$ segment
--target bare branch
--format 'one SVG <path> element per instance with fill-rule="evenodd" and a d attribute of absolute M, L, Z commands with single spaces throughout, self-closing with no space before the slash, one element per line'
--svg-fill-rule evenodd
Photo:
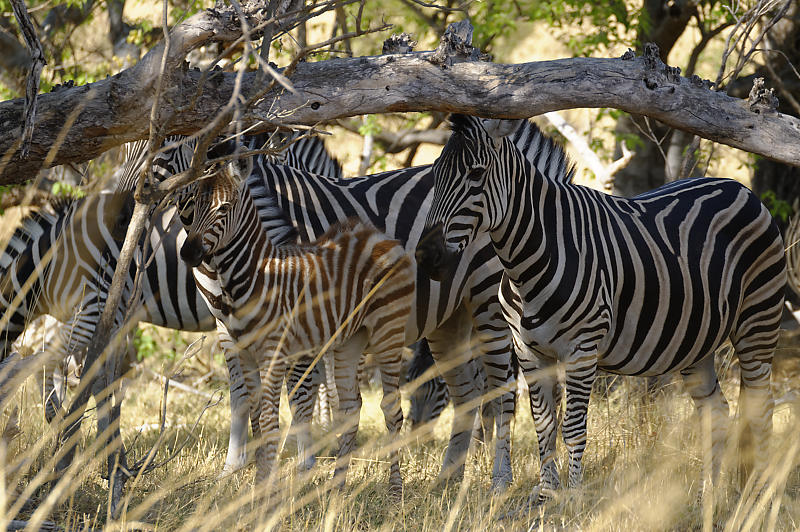
<path fill-rule="evenodd" d="M 19 26 L 31 56 L 31 64 L 26 83 L 25 110 L 25 118 L 22 136 L 21 156 L 25 158 L 28 154 L 33 133 L 37 99 L 42 69 L 46 63 L 43 50 L 30 19 L 23 0 L 11 0 L 12 7 Z"/>
<path fill-rule="evenodd" d="M 374 134 L 375 140 L 383 149 L 387 153 L 398 153 L 412 146 L 422 143 L 427 143 L 437 145 L 444 145 L 450 137 L 450 131 L 445 129 L 406 129 L 408 130 L 395 131 L 383 130 Z M 353 120 L 337 120 L 336 124 L 351 132 L 358 133 L 360 124 Z"/>
<path fill-rule="evenodd" d="M 613 188 L 613 176 L 629 163 L 634 154 L 627 147 L 625 141 L 621 142 L 623 156 L 607 166 L 601 162 L 599 158 L 590 147 L 582 135 L 575 130 L 565 119 L 555 112 L 544 113 L 545 118 L 570 142 L 580 158 L 592 172 L 601 184 L 604 190 L 610 193 Z"/>

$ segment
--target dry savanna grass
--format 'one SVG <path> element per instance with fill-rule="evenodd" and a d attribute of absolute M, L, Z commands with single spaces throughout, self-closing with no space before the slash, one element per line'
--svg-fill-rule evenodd
<path fill-rule="evenodd" d="M 130 464 L 157 446 L 156 463 L 174 454 L 172 461 L 127 483 L 122 515 L 116 520 L 106 514 L 108 492 L 103 451 L 95 443 L 96 411 L 89 411 L 81 436 L 81 451 L 67 481 L 54 485 L 47 483 L 56 450 L 55 430 L 45 424 L 33 379 L 28 379 L 11 401 L 19 407 L 19 434 L 5 433 L 0 452 L 7 463 L 0 478 L 7 486 L 1 504 L 6 519 L 48 520 L 73 530 L 81 527 L 135 530 L 417 530 L 421 531 L 482 530 L 681 530 L 702 528 L 704 509 L 699 497 L 702 466 L 701 441 L 694 407 L 676 379 L 654 396 L 646 395 L 641 379 L 616 378 L 606 394 L 596 391 L 591 404 L 584 487 L 562 491 L 542 507 L 531 506 L 529 496 L 538 479 L 538 452 L 528 404 L 519 404 L 513 426 L 512 459 L 515 482 L 505 494 L 493 494 L 490 485 L 492 446 L 473 441 L 463 482 L 441 486 L 436 481 L 453 414 L 451 407 L 433 427 L 411 433 L 407 426 L 400 441 L 388 441 L 379 405 L 380 393 L 373 388 L 366 392 L 359 433 L 359 447 L 343 489 L 332 483 L 334 437 L 314 427 L 319 463 L 310 473 L 298 473 L 292 435 L 288 433 L 278 471 L 266 485 L 253 487 L 254 465 L 220 480 L 228 438 L 229 416 L 224 368 L 202 354 L 179 364 L 167 345 L 176 339 L 175 335 L 155 335 L 162 351 L 144 360 L 130 375 L 122 410 L 122 432 Z M 713 494 L 716 507 L 713 523 L 717 529 L 794 529 L 800 521 L 800 476 L 797 469 L 800 441 L 796 436 L 798 405 L 790 391 L 797 376 L 794 349 L 781 349 L 774 387 L 779 400 L 775 413 L 775 434 L 765 488 L 755 491 L 739 482 L 732 448 L 726 453 L 723 478 Z M 405 490 L 401 501 L 391 500 L 387 494 L 388 466 L 383 458 L 390 445 L 401 449 Z M 726 372 L 722 385 L 735 413 L 737 389 L 735 364 L 728 368 L 724 350 L 718 357 Z M 176 374 L 177 384 L 169 388 L 163 434 L 160 419 L 164 389 L 162 376 Z M 564 473 L 566 452 L 559 444 L 560 465 Z M 282 408 L 282 426 L 288 425 L 289 411 Z"/>

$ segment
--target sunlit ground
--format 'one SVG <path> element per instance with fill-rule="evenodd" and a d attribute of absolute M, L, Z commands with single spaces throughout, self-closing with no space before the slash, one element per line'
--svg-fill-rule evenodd
<path fill-rule="evenodd" d="M 94 528 L 111 522 L 123 528 L 171 530 L 188 529 L 211 530 L 243 529 L 330 530 L 503 530 L 572 529 L 588 530 L 681 530 L 702 528 L 704 507 L 699 496 L 702 463 L 696 416 L 691 402 L 677 381 L 651 399 L 645 396 L 641 381 L 622 378 L 606 397 L 596 394 L 590 407 L 589 444 L 585 458 L 585 480 L 582 489 L 561 491 L 543 507 L 531 506 L 529 492 L 538 480 L 538 456 L 535 435 L 527 404 L 520 404 L 513 426 L 512 458 L 515 481 L 506 493 L 493 495 L 490 484 L 491 456 L 484 445 L 473 441 L 463 482 L 437 486 L 436 479 L 448 436 L 453 409 L 448 409 L 432 432 L 411 434 L 406 427 L 400 441 L 388 441 L 379 406 L 379 392 L 366 393 L 359 435 L 360 451 L 353 461 L 344 490 L 331 483 L 333 443 L 315 426 L 315 438 L 324 441 L 317 466 L 308 474 L 298 474 L 291 435 L 283 451 L 278 472 L 266 486 L 253 489 L 254 466 L 220 480 L 228 438 L 229 414 L 223 368 L 203 358 L 186 362 L 178 379 L 186 388 L 169 388 L 164 435 L 155 462 L 160 462 L 178 450 L 173 459 L 157 469 L 127 483 L 123 515 L 117 520 L 108 521 L 104 462 L 91 450 L 96 420 L 92 412 L 84 426 L 83 450 L 74 480 L 55 486 L 63 491 L 48 511 L 41 510 L 54 491 L 36 472 L 50 470 L 55 447 L 53 430 L 44 424 L 30 378 L 19 395 L 21 433 L 9 444 L 3 480 L 9 485 L 4 507 L 19 511 L 6 519 L 44 519 L 68 526 L 87 525 Z M 783 362 L 774 386 L 780 403 L 775 410 L 775 430 L 767 487 L 755 493 L 739 481 L 732 452 L 725 455 L 725 474 L 714 495 L 716 506 L 713 523 L 717 529 L 764 528 L 795 529 L 800 518 L 797 423 L 797 403 L 787 394 L 796 378 L 793 368 Z M 162 355 L 145 360 L 130 381 L 122 413 L 122 426 L 129 464 L 144 456 L 158 439 L 163 383 L 157 377 L 173 363 Z M 401 450 L 405 490 L 402 501 L 391 500 L 387 494 L 388 466 L 383 452 L 388 444 Z M 734 413 L 736 405 L 735 367 L 722 383 Z M 193 428 L 201 411 L 215 393 L 224 395 L 222 401 L 208 409 Z M 565 451 L 559 443 L 561 470 L 565 479 Z M 22 459 L 21 474 L 12 472 Z M 20 497 L 28 501 L 20 511 Z"/>

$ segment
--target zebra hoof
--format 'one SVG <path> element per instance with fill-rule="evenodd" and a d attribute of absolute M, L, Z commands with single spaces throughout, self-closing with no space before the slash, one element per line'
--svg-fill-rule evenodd
<path fill-rule="evenodd" d="M 465 467 L 463 463 L 459 464 L 443 465 L 442 469 L 437 478 L 437 484 L 443 486 L 444 486 L 450 483 L 458 483 L 462 481 L 464 476 Z"/>
<path fill-rule="evenodd" d="M 316 460 L 315 456 L 311 455 L 306 458 L 307 459 L 302 460 L 298 460 L 298 470 L 301 472 L 307 472 L 314 468 L 316 464 Z"/>
<path fill-rule="evenodd" d="M 512 475 L 509 471 L 507 474 L 497 476 L 492 478 L 492 489 L 493 493 L 497 494 L 501 494 L 505 493 L 508 488 L 513 480 Z"/>
<path fill-rule="evenodd" d="M 217 479 L 223 479 L 229 477 L 243 469 L 246 465 L 246 463 L 242 464 L 228 464 L 226 463 L 221 472 L 217 475 Z"/>
<path fill-rule="evenodd" d="M 551 500 L 555 497 L 556 492 L 553 488 L 546 487 L 539 484 L 533 488 L 529 497 L 529 501 L 532 506 L 538 506 L 543 504 Z"/>
<path fill-rule="evenodd" d="M 389 485 L 388 496 L 389 500 L 394 503 L 398 503 L 402 502 L 403 498 L 403 489 L 402 485 Z"/>

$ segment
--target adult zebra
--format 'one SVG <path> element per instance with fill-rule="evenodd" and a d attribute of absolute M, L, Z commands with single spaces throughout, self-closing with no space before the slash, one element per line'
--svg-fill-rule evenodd
<path fill-rule="evenodd" d="M 541 457 L 541 487 L 553 489 L 560 485 L 554 458 L 556 429 L 553 372 L 540 371 L 558 360 L 565 364 L 567 403 L 562 430 L 569 456 L 569 486 L 578 486 L 582 477 L 581 461 L 586 442 L 586 412 L 596 368 L 629 375 L 657 375 L 679 369 L 699 411 L 709 411 L 713 419 L 711 479 L 717 476 L 728 406 L 720 389 L 713 363 L 713 351 L 730 338 L 741 365 L 740 408 L 756 440 L 756 467 L 763 470 L 771 427 L 772 403 L 770 388 L 771 362 L 778 334 L 786 275 L 782 240 L 776 224 L 755 195 L 734 180 L 692 179 L 678 181 L 632 199 L 617 198 L 563 181 L 563 176 L 533 168 L 506 136 L 515 123 L 455 115 L 451 118 L 453 134 L 434 166 L 436 195 L 425 227 L 429 237 L 416 251 L 419 265 L 436 278 L 446 277 L 460 255 L 475 239 L 488 234 L 505 268 L 501 297 L 521 362 L 536 398 L 534 412 Z"/>

